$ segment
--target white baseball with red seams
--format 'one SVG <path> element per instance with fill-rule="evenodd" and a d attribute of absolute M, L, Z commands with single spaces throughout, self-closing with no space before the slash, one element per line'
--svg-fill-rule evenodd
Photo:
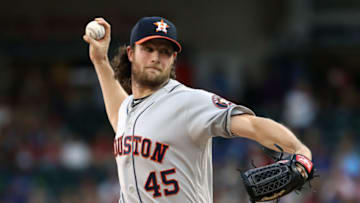
<path fill-rule="evenodd" d="M 100 25 L 99 23 L 95 21 L 92 21 L 88 23 L 85 29 L 85 34 L 96 40 L 100 40 L 100 39 L 104 38 L 105 34 L 105 30 L 104 26 Z"/>

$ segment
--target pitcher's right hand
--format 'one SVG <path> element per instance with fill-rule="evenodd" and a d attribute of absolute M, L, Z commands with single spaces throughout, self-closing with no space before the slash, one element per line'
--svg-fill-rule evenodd
<path fill-rule="evenodd" d="M 96 40 L 90 37 L 91 36 L 84 35 L 83 38 L 88 44 L 89 42 L 89 54 L 91 61 L 95 64 L 107 63 L 109 62 L 108 55 L 108 51 L 111 38 L 111 27 L 109 23 L 107 22 L 102 18 L 95 18 L 94 20 L 98 22 L 99 24 L 104 26 L 105 30 L 105 36 L 104 38 L 100 40 Z"/>

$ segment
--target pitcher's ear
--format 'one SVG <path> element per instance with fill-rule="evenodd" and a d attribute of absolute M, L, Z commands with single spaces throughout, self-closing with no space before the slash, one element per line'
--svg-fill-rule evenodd
<path fill-rule="evenodd" d="M 135 49 L 135 47 L 127 46 L 127 52 L 128 58 L 130 62 L 133 62 L 134 55 Z"/>

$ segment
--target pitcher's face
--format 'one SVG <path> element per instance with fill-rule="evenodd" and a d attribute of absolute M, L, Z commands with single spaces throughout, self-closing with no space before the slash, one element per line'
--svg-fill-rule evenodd
<path fill-rule="evenodd" d="M 157 87 L 161 85 L 168 80 L 169 80 L 171 71 L 173 67 L 177 52 L 175 52 L 171 42 L 165 39 L 151 39 L 139 45 L 135 45 L 135 49 L 130 49 L 128 52 L 129 59 L 132 64 L 132 79 L 137 83 L 143 86 L 152 87 Z"/>

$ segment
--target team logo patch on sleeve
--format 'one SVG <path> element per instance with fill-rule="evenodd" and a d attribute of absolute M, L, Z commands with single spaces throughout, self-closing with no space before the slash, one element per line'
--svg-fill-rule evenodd
<path fill-rule="evenodd" d="M 232 106 L 232 102 L 229 101 L 219 96 L 214 94 L 212 97 L 212 101 L 216 107 L 221 108 L 221 109 L 228 108 L 231 104 Z"/>

